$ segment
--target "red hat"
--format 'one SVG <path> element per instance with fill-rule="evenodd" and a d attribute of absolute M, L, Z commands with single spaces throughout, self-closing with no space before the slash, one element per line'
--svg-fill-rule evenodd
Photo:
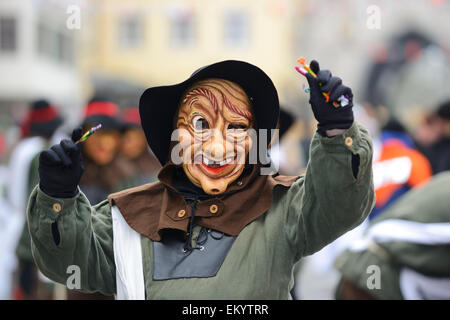
<path fill-rule="evenodd" d="M 37 100 L 32 103 L 28 113 L 25 118 L 21 125 L 22 132 L 22 136 L 25 137 L 31 133 L 40 135 L 51 136 L 58 127 L 63 123 L 63 119 L 59 114 L 58 110 L 47 101 L 45 100 Z"/>
<path fill-rule="evenodd" d="M 139 111 L 140 110 L 136 107 L 129 107 L 123 112 L 122 119 L 124 125 L 123 125 L 125 130 L 128 129 L 137 127 L 141 128 L 141 121 Z"/>
<path fill-rule="evenodd" d="M 0 158 L 2 155 L 6 145 L 4 137 L 2 133 L 0 131 Z"/>
<path fill-rule="evenodd" d="M 82 125 L 85 126 L 89 126 L 96 125 L 100 123 L 102 124 L 102 128 L 107 129 L 121 129 L 121 124 L 119 118 L 120 109 L 117 105 L 105 99 L 99 98 L 94 98 L 88 103 L 84 109 L 84 119 Z"/>

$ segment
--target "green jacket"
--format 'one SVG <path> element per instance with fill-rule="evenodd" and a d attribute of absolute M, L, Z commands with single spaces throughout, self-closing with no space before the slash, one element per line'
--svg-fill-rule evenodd
<path fill-rule="evenodd" d="M 16 248 L 16 254 L 19 260 L 29 262 L 33 262 L 33 259 L 31 249 L 31 238 L 28 229 L 28 224 L 26 220 L 25 220 L 20 238 Z M 39 182 L 38 166 L 39 164 L 39 153 L 33 159 L 30 165 L 29 170 L 27 188 L 27 198 L 31 194 L 34 188 Z"/>
<path fill-rule="evenodd" d="M 273 199 L 269 210 L 246 226 L 237 237 L 215 277 L 201 278 L 182 278 L 166 280 L 153 280 L 153 251 L 152 240 L 141 235 L 143 267 L 145 283 L 145 295 L 147 299 L 289 299 L 292 286 L 294 265 L 304 256 L 312 254 L 362 222 L 374 206 L 374 192 L 372 178 L 372 149 L 371 140 L 366 130 L 356 123 L 342 135 L 330 138 L 315 134 L 311 146 L 310 161 L 305 175 L 296 180 L 290 187 L 276 186 L 273 190 Z M 105 200 L 92 208 L 82 191 L 72 199 L 58 199 L 50 197 L 36 187 L 30 198 L 28 212 L 33 254 L 36 262 L 43 274 L 55 281 L 65 284 L 70 275 L 66 269 L 71 265 L 77 265 L 81 271 L 81 289 L 86 292 L 98 291 L 108 295 L 116 293 L 116 270 L 113 246 L 113 235 L 110 203 Z M 360 157 L 356 179 L 352 167 L 352 154 Z M 55 237 L 51 230 L 56 221 L 60 236 Z"/>
<path fill-rule="evenodd" d="M 439 234 L 430 229 L 434 225 L 450 227 L 450 171 L 435 176 L 424 186 L 413 189 L 406 194 L 370 224 L 361 243 L 369 240 L 367 248 L 359 249 L 355 246 L 343 252 L 335 261 L 335 265 L 345 279 L 349 280 L 355 285 L 377 299 L 404 299 L 400 281 L 401 272 L 407 268 L 427 277 L 438 279 L 450 278 L 450 242 L 439 242 Z M 366 283 L 373 274 L 368 268 L 372 266 L 379 266 L 380 276 L 379 288 L 369 288 Z M 337 296 L 339 299 L 341 293 L 338 287 Z M 428 236 L 432 236 L 431 240 L 427 240 Z M 406 235 L 402 230 L 407 230 Z"/>

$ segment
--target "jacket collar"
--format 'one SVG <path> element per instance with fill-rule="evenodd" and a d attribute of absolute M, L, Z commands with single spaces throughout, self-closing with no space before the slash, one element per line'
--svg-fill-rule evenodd
<path fill-rule="evenodd" d="M 169 229 L 179 230 L 185 233 L 187 232 L 192 209 L 188 199 L 177 190 L 175 180 L 180 168 L 169 162 L 161 170 L 158 175 L 159 181 L 112 194 L 108 198 L 111 206 L 116 205 L 131 228 L 154 241 L 160 241 L 164 230 Z M 198 197 L 195 206 L 195 223 L 204 227 L 219 231 L 232 236 L 237 236 L 245 226 L 265 213 L 271 207 L 273 189 L 278 185 L 289 187 L 299 176 L 284 176 L 260 175 L 260 166 L 254 165 L 248 167 L 239 178 L 230 185 L 225 193 L 215 196 Z"/>

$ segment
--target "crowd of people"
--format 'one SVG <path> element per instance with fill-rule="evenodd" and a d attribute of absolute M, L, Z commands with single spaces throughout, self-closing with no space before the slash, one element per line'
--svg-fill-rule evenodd
<path fill-rule="evenodd" d="M 445 101 L 423 116 L 423 120 L 414 131 L 408 131 L 398 118 L 390 116 L 383 120 L 375 115 L 378 111 L 369 106 L 359 106 L 356 112 L 356 119 L 365 124 L 371 132 L 374 147 L 373 164 L 374 185 L 376 196 L 375 205 L 367 219 L 360 225 L 309 258 L 306 269 L 302 276 L 302 262 L 299 267 L 297 287 L 303 285 L 314 291 L 311 287 L 318 286 L 322 292 L 312 294 L 303 288 L 296 288 L 300 296 L 342 299 L 450 299 L 450 213 L 448 209 L 450 205 L 450 159 L 448 155 L 450 144 L 450 101 Z M 379 270 L 377 287 L 370 285 L 374 275 L 371 271 L 374 266 Z"/>
<path fill-rule="evenodd" d="M 25 213 L 29 195 L 39 182 L 39 153 L 66 136 L 60 129 L 65 121 L 59 109 L 50 102 L 42 99 L 31 102 L 28 110 L 20 125 L 21 136 L 10 155 L 8 165 L 4 168 L 6 172 L 4 182 L 5 191 L 1 199 L 1 219 L 0 236 L 3 245 L 0 257 L 0 299 L 52 299 L 56 297 L 72 299 L 95 298 L 106 298 L 101 295 L 84 295 L 78 292 L 61 290 L 57 285 L 42 274 L 35 265 L 31 250 L 31 240 Z M 83 109 L 82 121 L 79 125 L 83 133 L 100 124 L 101 130 L 84 142 L 83 151 L 83 164 L 85 172 L 79 186 L 91 203 L 95 204 L 105 199 L 108 194 L 141 184 L 155 181 L 160 164 L 148 147 L 145 136 L 140 125 L 140 118 L 138 108 L 132 107 L 121 109 L 115 104 L 102 97 L 94 97 Z"/>

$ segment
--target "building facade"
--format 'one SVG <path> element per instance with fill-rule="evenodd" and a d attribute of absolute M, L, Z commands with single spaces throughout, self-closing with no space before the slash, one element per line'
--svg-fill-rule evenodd
<path fill-rule="evenodd" d="M 2 0 L 0 6 L 0 109 L 3 125 L 10 123 L 17 122 L 27 107 L 28 102 L 35 99 L 44 98 L 64 108 L 63 112 L 69 112 L 70 108 L 79 105 L 80 89 L 80 80 L 77 63 L 76 46 L 78 35 L 76 31 L 68 29 L 66 25 L 67 13 L 67 1 L 9 0 Z"/>

